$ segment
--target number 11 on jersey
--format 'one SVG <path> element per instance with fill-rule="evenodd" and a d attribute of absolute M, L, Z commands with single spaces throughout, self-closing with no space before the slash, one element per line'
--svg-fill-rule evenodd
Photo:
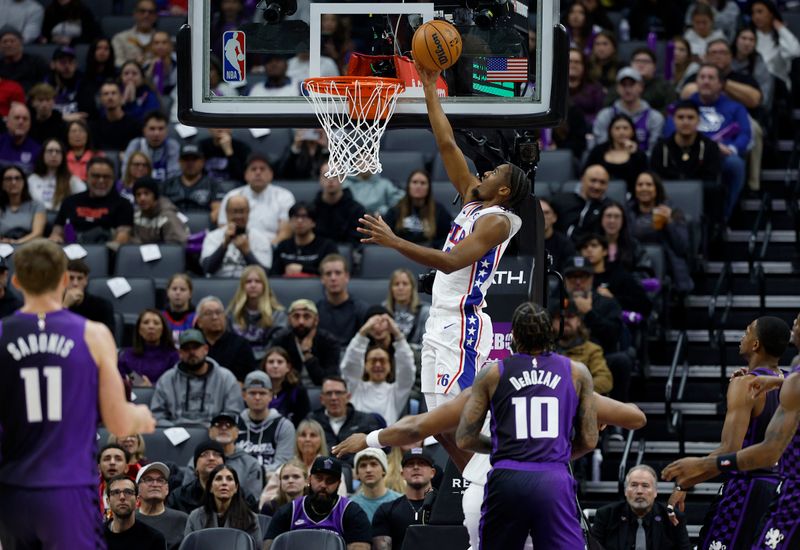
<path fill-rule="evenodd" d="M 20 376 L 24 381 L 27 417 L 29 423 L 43 422 L 42 401 L 40 383 L 39 368 L 34 367 L 20 368 Z M 42 368 L 42 373 L 46 380 L 47 421 L 62 421 L 62 377 L 61 367 L 55 366 L 47 366 Z"/>

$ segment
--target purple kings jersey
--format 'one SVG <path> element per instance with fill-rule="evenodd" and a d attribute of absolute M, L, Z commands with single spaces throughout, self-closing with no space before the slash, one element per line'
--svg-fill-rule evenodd
<path fill-rule="evenodd" d="M 98 368 L 85 342 L 84 334 L 86 319 L 67 310 L 59 310 L 45 315 L 42 323 L 35 314 L 16 313 L 3 319 L 0 329 L 0 484 L 36 488 L 97 486 L 96 450 L 96 430 L 98 422 Z"/>
<path fill-rule="evenodd" d="M 759 443 L 764 440 L 767 427 L 779 405 L 779 391 L 773 391 L 766 394 L 765 405 L 763 410 L 759 416 L 755 417 L 751 417 L 742 445 L 742 449 Z M 759 367 L 750 372 L 754 375 L 761 375 L 774 376 L 775 372 L 770 368 Z M 777 474 L 779 468 L 775 467 L 770 469 L 763 469 L 748 473 L 750 474 Z"/>
<path fill-rule="evenodd" d="M 343 520 L 345 511 L 350 502 L 349 498 L 339 496 L 338 500 L 329 514 L 317 523 L 310 519 L 305 510 L 306 497 L 299 497 L 292 502 L 292 513 L 290 530 L 299 530 L 304 529 L 333 531 L 343 538 L 344 536 Z"/>
<path fill-rule="evenodd" d="M 579 401 L 572 379 L 570 358 L 553 353 L 535 355 L 515 354 L 507 358 L 499 364 L 500 379 L 490 402 L 491 414 L 491 435 L 492 443 L 491 462 L 494 467 L 509 467 L 513 470 L 516 463 L 561 463 L 566 465 L 570 461 L 573 423 Z"/>
<path fill-rule="evenodd" d="M 779 462 L 779 471 L 782 478 L 800 481 L 800 430 L 799 428 L 785 450 Z M 800 364 L 792 369 L 791 374 L 796 374 L 800 375 Z M 769 393 L 779 393 L 778 391 Z"/>

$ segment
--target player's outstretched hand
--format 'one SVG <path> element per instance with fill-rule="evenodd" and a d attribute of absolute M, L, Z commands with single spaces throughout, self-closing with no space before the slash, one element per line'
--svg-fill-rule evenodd
<path fill-rule="evenodd" d="M 421 65 L 415 59 L 414 64 L 416 69 L 420 77 L 420 80 L 423 86 L 423 87 L 432 86 L 436 86 L 437 80 L 441 73 L 441 71 L 437 70 L 430 70 L 426 68 Z"/>
<path fill-rule="evenodd" d="M 357 227 L 358 232 L 366 236 L 366 238 L 362 238 L 361 242 L 367 244 L 376 244 L 384 246 L 391 247 L 396 237 L 392 231 L 380 215 L 376 217 L 366 213 L 358 222 L 364 227 Z"/>
<path fill-rule="evenodd" d="M 339 444 L 332 447 L 331 453 L 338 458 L 355 453 L 367 448 L 366 438 L 366 434 L 362 433 L 356 433 L 351 435 Z"/>
<path fill-rule="evenodd" d="M 679 523 L 679 519 L 675 511 L 676 507 L 682 514 L 685 510 L 685 504 L 686 492 L 675 489 L 671 494 L 667 505 L 669 521 L 676 527 Z"/>
<path fill-rule="evenodd" d="M 780 389 L 784 380 L 782 377 L 761 375 L 754 377 L 748 381 L 748 386 L 751 396 L 755 398 L 767 392 Z"/>
<path fill-rule="evenodd" d="M 146 433 L 153 433 L 156 429 L 156 421 L 147 405 L 141 404 L 134 405 L 136 413 L 139 419 L 139 427 L 140 425 L 139 433 L 143 434 Z"/>
<path fill-rule="evenodd" d="M 707 472 L 706 464 L 703 458 L 691 457 L 677 460 L 673 462 L 663 469 L 661 473 L 663 479 L 667 481 L 674 480 L 680 486 L 685 487 L 694 478 L 701 476 Z"/>

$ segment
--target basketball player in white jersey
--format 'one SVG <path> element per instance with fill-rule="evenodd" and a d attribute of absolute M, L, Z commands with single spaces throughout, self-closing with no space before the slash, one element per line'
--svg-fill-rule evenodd
<path fill-rule="evenodd" d="M 436 81 L 441 71 L 430 71 L 417 65 L 424 91 L 431 126 L 449 178 L 461 196 L 463 207 L 453 222 L 448 238 L 441 251 L 417 245 L 397 237 L 381 217 L 364 216 L 358 229 L 365 237 L 361 242 L 394 248 L 406 257 L 437 270 L 433 285 L 433 301 L 423 337 L 421 383 L 427 406 L 431 410 L 451 399 L 473 384 L 476 373 L 490 353 L 493 333 L 490 316 L 483 312 L 485 298 L 500 260 L 510 240 L 520 228 L 522 219 L 511 210 L 530 194 L 530 181 L 520 168 L 511 164 L 503 164 L 479 178 L 470 172 L 463 154 L 456 143 L 452 128 L 441 106 L 436 90 Z M 469 456 L 456 446 L 452 433 L 436 435 L 459 468 L 463 469 Z"/>

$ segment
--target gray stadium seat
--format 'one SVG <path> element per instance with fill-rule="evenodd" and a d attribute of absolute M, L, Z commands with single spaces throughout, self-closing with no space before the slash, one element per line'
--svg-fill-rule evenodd
<path fill-rule="evenodd" d="M 110 38 L 122 31 L 130 29 L 134 26 L 134 20 L 131 14 L 127 14 L 123 15 L 111 15 L 100 18 L 100 24 L 103 35 L 104 35 Z"/>
<path fill-rule="evenodd" d="M 360 279 L 356 278 L 350 280 L 349 288 L 349 292 L 352 297 L 365 301 L 369 305 L 379 305 L 386 300 L 389 290 L 388 279 Z"/>
<path fill-rule="evenodd" d="M 237 278 L 206 278 L 196 277 L 192 279 L 193 285 L 193 302 L 197 303 L 203 298 L 207 296 L 216 296 L 221 300 L 225 306 L 231 301 L 236 291 L 239 282 Z"/>
<path fill-rule="evenodd" d="M 81 259 L 88 265 L 90 272 L 90 278 L 109 276 L 109 254 L 108 247 L 104 244 L 83 244 L 81 245 L 87 252 L 87 256 Z"/>
<path fill-rule="evenodd" d="M 360 277 L 363 279 L 388 279 L 394 270 L 401 267 L 405 267 L 409 269 L 414 273 L 420 273 L 427 272 L 428 268 L 405 257 L 395 250 L 384 247 L 371 245 L 373 246 L 363 246 L 361 264 Z"/>
<path fill-rule="evenodd" d="M 173 37 L 177 36 L 179 30 L 183 24 L 187 22 L 187 17 L 183 16 L 160 16 L 156 24 L 156 29 L 168 32 Z"/>
<path fill-rule="evenodd" d="M 103 150 L 104 155 L 112 164 L 114 173 L 117 178 L 122 178 L 121 169 L 120 152 L 116 150 Z"/>
<path fill-rule="evenodd" d="M 672 207 L 681 210 L 688 219 L 697 222 L 701 221 L 703 214 L 704 205 L 703 182 L 699 180 L 667 180 L 663 182 L 667 201 Z"/>
<path fill-rule="evenodd" d="M 125 332 L 125 323 L 124 316 L 118 312 L 114 312 L 114 334 L 115 342 L 118 348 L 122 348 Z"/>
<path fill-rule="evenodd" d="M 437 149 L 435 138 L 430 130 L 424 129 L 389 129 L 385 134 L 381 148 L 382 151 L 416 151 L 422 153 L 424 157 L 425 164 L 429 165 L 432 161 Z"/>
<path fill-rule="evenodd" d="M 204 230 L 211 230 L 211 220 L 208 211 L 198 210 L 196 211 L 191 211 L 183 212 L 188 219 L 187 224 L 191 234 L 199 233 Z"/>
<path fill-rule="evenodd" d="M 117 252 L 114 272 L 118 275 L 123 275 L 127 277 L 149 277 L 166 279 L 175 273 L 185 271 L 185 251 L 183 246 L 175 244 L 160 244 L 159 248 L 162 255 L 160 259 L 149 262 L 143 262 L 139 245 L 123 245 Z"/>
<path fill-rule="evenodd" d="M 232 130 L 232 136 L 246 143 L 250 146 L 252 151 L 261 153 L 267 156 L 270 160 L 272 164 L 276 165 L 283 156 L 293 139 L 292 129 L 283 128 L 272 128 L 270 134 L 260 138 L 254 138 L 249 129 L 243 128 L 236 128 Z"/>
<path fill-rule="evenodd" d="M 136 404 L 143 404 L 149 407 L 151 402 L 154 391 L 154 387 L 132 387 L 131 401 Z"/>
<path fill-rule="evenodd" d="M 39 57 L 46 61 L 49 64 L 52 59 L 53 54 L 59 45 L 55 44 L 40 44 L 33 43 L 25 45 L 25 52 Z"/>
<path fill-rule="evenodd" d="M 380 158 L 382 166 L 381 176 L 393 182 L 398 188 L 405 189 L 407 180 L 409 176 L 414 170 L 426 170 L 425 160 L 423 153 L 416 151 L 381 151 Z"/>
<path fill-rule="evenodd" d="M 119 298 L 115 298 L 107 285 L 108 278 L 91 278 L 87 288 L 88 292 L 104 298 L 110 301 L 113 307 L 114 311 L 122 314 L 127 325 L 133 325 L 142 309 L 155 307 L 155 288 L 153 280 L 149 278 L 126 278 L 131 287 L 131 291 Z"/>
<path fill-rule="evenodd" d="M 537 197 L 544 198 L 548 198 L 558 191 L 558 185 L 548 181 L 536 181 L 534 184 L 534 193 Z"/>
<path fill-rule="evenodd" d="M 192 460 L 195 446 L 208 439 L 208 430 L 203 427 L 189 427 L 185 429 L 189 432 L 190 438 L 175 447 L 164 434 L 164 428 L 157 428 L 155 432 L 150 434 L 142 434 L 145 444 L 145 456 L 150 461 L 172 462 L 178 465 L 185 465 Z M 97 433 L 99 446 L 104 445 L 108 439 L 109 433 L 106 428 L 98 428 Z M 141 403 L 137 399 L 136 403 Z"/>
<path fill-rule="evenodd" d="M 271 287 L 281 303 L 287 307 L 295 300 L 303 298 L 311 300 L 315 302 L 323 297 L 323 289 L 320 281 L 315 278 L 272 278 L 270 282 Z"/>
<path fill-rule="evenodd" d="M 310 204 L 314 202 L 315 197 L 320 190 L 320 185 L 318 181 L 314 180 L 293 181 L 283 180 L 276 180 L 272 183 L 290 191 L 294 195 L 296 202 L 306 202 Z"/>
<path fill-rule="evenodd" d="M 331 531 L 306 529 L 285 532 L 274 539 L 271 548 L 273 550 L 345 550 L 346 546 L 344 540 L 335 533 Z"/>
<path fill-rule="evenodd" d="M 194 531 L 185 536 L 178 550 L 217 550 L 221 549 L 230 550 L 256 550 L 255 542 L 247 533 L 239 529 L 223 528 L 206 528 L 199 531 Z"/>
<path fill-rule="evenodd" d="M 307 391 L 309 399 L 310 410 L 315 411 L 321 407 L 320 394 L 321 396 L 321 388 L 317 387 L 307 387 Z"/>
<path fill-rule="evenodd" d="M 86 67 L 86 62 L 89 49 L 89 44 L 76 44 L 74 47 L 79 70 L 85 71 Z"/>
<path fill-rule="evenodd" d="M 432 183 L 433 187 L 433 193 L 434 199 L 446 208 L 451 217 L 455 217 L 461 209 L 461 203 L 459 199 L 454 205 L 452 200 L 456 197 L 457 192 L 453 186 L 449 181 L 435 181 Z"/>
<path fill-rule="evenodd" d="M 565 150 L 560 149 L 552 151 L 541 151 L 540 158 L 536 172 L 536 178 L 542 181 L 549 181 L 562 182 L 573 179 L 576 177 L 572 151 L 567 149 Z"/>
<path fill-rule="evenodd" d="M 449 181 L 446 170 L 445 170 L 443 161 L 441 156 L 437 154 L 434 159 L 431 174 L 432 181 Z M 477 169 L 473 160 L 469 157 L 465 157 L 470 172 L 477 175 Z"/>
<path fill-rule="evenodd" d="M 645 252 L 651 261 L 655 277 L 662 281 L 664 281 L 667 274 L 667 269 L 665 253 L 663 247 L 659 244 L 651 243 L 643 244 Z"/>
<path fill-rule="evenodd" d="M 263 514 L 257 514 L 257 516 L 262 535 L 264 539 L 266 538 L 267 530 L 271 521 L 271 517 Z"/>

